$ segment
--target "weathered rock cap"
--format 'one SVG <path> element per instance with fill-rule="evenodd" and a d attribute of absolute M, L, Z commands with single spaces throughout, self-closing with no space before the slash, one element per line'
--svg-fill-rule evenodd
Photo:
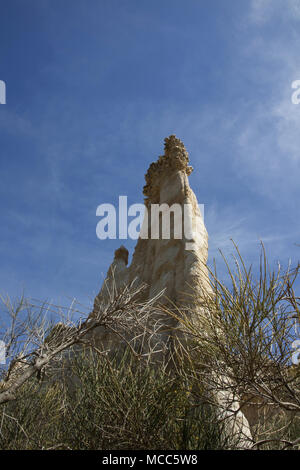
<path fill-rule="evenodd" d="M 189 158 L 188 153 L 182 141 L 174 135 L 171 135 L 164 139 L 164 148 L 165 152 L 163 156 L 160 156 L 156 162 L 151 163 L 145 176 L 146 184 L 143 189 L 143 194 L 146 196 L 145 201 L 146 206 L 152 203 L 157 203 L 159 196 L 159 189 L 161 176 L 166 177 L 166 173 L 170 174 L 176 171 L 184 171 L 189 176 L 193 170 L 192 166 L 189 166 Z"/>
<path fill-rule="evenodd" d="M 129 253 L 125 246 L 123 245 L 122 245 L 116 250 L 115 251 L 114 256 L 114 260 L 116 260 L 120 259 L 124 261 L 127 266 L 128 262 L 128 259 Z"/>

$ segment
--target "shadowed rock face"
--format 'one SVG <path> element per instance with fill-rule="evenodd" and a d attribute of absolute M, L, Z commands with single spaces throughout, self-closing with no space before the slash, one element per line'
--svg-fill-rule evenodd
<path fill-rule="evenodd" d="M 112 274 L 117 286 L 130 282 L 134 279 L 146 284 L 147 288 L 144 292 L 144 300 L 148 300 L 164 290 L 164 297 L 159 301 L 170 305 L 175 303 L 180 308 L 191 307 L 194 301 L 191 296 L 192 292 L 195 299 L 202 289 L 209 290 L 208 275 L 206 266 L 208 250 L 208 236 L 195 194 L 190 187 L 188 177 L 193 170 L 189 163 L 189 157 L 183 143 L 173 135 L 165 139 L 165 150 L 164 155 L 159 157 L 157 161 L 151 164 L 145 176 L 146 183 L 144 187 L 145 205 L 146 209 L 143 227 L 134 252 L 131 265 L 127 268 L 128 252 L 122 245 L 115 253 L 115 257 L 108 271 L 106 280 L 95 300 L 94 312 L 101 301 L 107 298 L 112 287 Z M 163 210 L 159 216 L 160 231 L 163 217 L 169 217 L 167 207 L 171 208 L 170 238 L 165 240 L 160 232 L 157 239 L 151 238 L 151 225 L 156 221 L 152 212 L 153 205 L 160 205 Z M 176 219 L 172 209 L 174 203 L 180 209 Z M 187 230 L 188 226 L 193 229 L 192 239 Z M 178 239 L 178 230 L 181 225 L 182 237 Z"/>

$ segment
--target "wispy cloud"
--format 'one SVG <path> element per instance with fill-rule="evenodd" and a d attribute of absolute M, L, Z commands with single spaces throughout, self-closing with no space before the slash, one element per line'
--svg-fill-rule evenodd
<path fill-rule="evenodd" d="M 291 82 L 300 78 L 298 55 L 299 2 L 288 0 L 255 0 L 247 2 L 206 2 L 190 1 L 187 6 L 180 0 L 165 2 L 123 2 L 120 15 L 115 16 L 114 2 L 92 2 L 88 10 L 78 1 L 70 11 L 62 2 L 55 10 L 49 1 L 31 2 L 30 6 L 36 14 L 21 22 L 19 36 L 11 39 L 16 57 L 22 63 L 23 41 L 34 53 L 29 58 L 36 73 L 30 68 L 21 84 L 13 69 L 9 90 L 20 88 L 14 107 L 10 105 L 0 109 L 1 154 L 0 167 L 2 179 L 0 188 L 2 217 L 1 240 L 2 265 L 0 279 L 3 285 L 15 286 L 24 281 L 35 296 L 59 293 L 97 293 L 119 240 L 100 242 L 96 237 L 96 207 L 103 202 L 117 203 L 119 195 L 127 194 L 130 203 L 143 201 L 144 174 L 149 164 L 163 152 L 163 139 L 173 132 L 185 142 L 195 169 L 190 181 L 200 203 L 205 204 L 205 219 L 210 237 L 210 259 L 217 254 L 218 248 L 231 252 L 231 237 L 239 244 L 246 258 L 255 258 L 260 238 L 267 244 L 274 259 L 297 256 L 292 244 L 300 240 L 299 197 L 300 106 L 291 104 Z M 11 67 L 11 49 L 7 47 L 7 69 Z M 0 33 L 10 37 L 11 31 L 4 28 Z M 16 21 L 14 9 L 9 20 Z M 131 252 L 134 243 L 128 242 Z"/>
<path fill-rule="evenodd" d="M 288 19 L 300 20 L 300 4 L 299 0 L 252 0 L 251 3 L 250 16 L 250 20 L 256 23 L 261 24 L 265 23 L 271 20 L 275 17 L 282 16 Z"/>

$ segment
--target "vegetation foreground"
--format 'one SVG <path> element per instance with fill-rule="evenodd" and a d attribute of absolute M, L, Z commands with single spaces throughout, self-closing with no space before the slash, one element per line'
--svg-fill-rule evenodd
<path fill-rule="evenodd" d="M 92 324 L 83 321 L 71 322 L 70 317 L 61 313 L 62 327 L 55 329 L 49 319 L 49 308 L 44 305 L 39 308 L 30 304 L 23 299 L 13 306 L 9 299 L 4 299 L 3 320 L 6 326 L 4 334 L 8 366 L 2 366 L 0 388 L 0 449 L 7 449 L 185 449 L 240 449 L 244 436 L 228 432 L 228 422 L 236 413 L 234 406 L 238 401 L 251 426 L 252 438 L 247 447 L 253 449 L 300 449 L 300 368 L 295 359 L 293 345 L 298 339 L 297 325 L 300 319 L 300 302 L 295 292 L 299 267 L 285 272 L 270 270 L 263 250 L 258 279 L 247 269 L 237 249 L 234 270 L 226 263 L 231 283 L 229 288 L 218 279 L 216 273 L 210 272 L 212 293 L 198 300 L 207 314 L 194 323 L 188 312 L 165 311 L 166 315 L 179 317 L 186 341 L 174 340 L 172 352 L 157 364 L 156 351 L 152 346 L 145 354 L 140 347 L 142 337 L 149 344 L 158 333 L 147 322 L 153 314 L 153 304 L 141 305 L 137 300 L 138 289 L 128 286 L 116 294 L 109 305 L 101 307 Z M 88 334 L 101 325 L 125 340 L 126 345 L 114 356 L 87 343 Z M 81 345 L 85 346 L 70 357 L 66 374 L 52 365 L 61 363 L 64 353 Z M 230 391 L 232 402 L 223 405 L 215 398 L 225 389 Z M 129 328 L 135 341 L 125 339 Z"/>

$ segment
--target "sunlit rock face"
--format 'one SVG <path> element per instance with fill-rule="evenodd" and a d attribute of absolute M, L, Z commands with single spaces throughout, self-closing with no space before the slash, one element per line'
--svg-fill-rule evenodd
<path fill-rule="evenodd" d="M 135 279 L 147 285 L 144 294 L 144 300 L 152 298 L 164 290 L 164 295 L 159 301 L 169 305 L 176 304 L 177 307 L 189 309 L 203 289 L 209 290 L 208 275 L 206 266 L 208 251 L 208 236 L 195 194 L 190 187 L 188 177 L 193 170 L 189 163 L 189 157 L 183 143 L 173 135 L 165 139 L 165 148 L 164 155 L 159 157 L 157 161 L 151 164 L 145 176 L 146 183 L 144 187 L 145 205 L 146 210 L 142 229 L 133 256 L 131 265 L 127 268 L 128 252 L 122 245 L 115 253 L 115 257 L 108 271 L 106 279 L 95 301 L 94 308 L 95 312 L 99 303 L 110 296 L 113 284 L 118 287 Z M 163 235 L 163 220 L 167 220 L 170 216 L 170 234 Z M 158 204 L 160 209 L 159 218 L 155 217 Z"/>
<path fill-rule="evenodd" d="M 146 209 L 141 231 L 133 256 L 131 264 L 128 268 L 128 251 L 123 245 L 117 250 L 102 287 L 95 299 L 93 312 L 89 316 L 93 318 L 103 303 L 111 301 L 122 286 L 130 284 L 134 280 L 147 286 L 142 292 L 141 301 L 149 301 L 163 291 L 163 296 L 159 297 L 158 302 L 170 310 L 175 310 L 177 315 L 187 314 L 190 321 L 200 324 L 203 317 L 209 315 L 209 311 L 203 307 L 202 296 L 213 296 L 208 276 L 207 262 L 208 252 L 208 236 L 196 197 L 190 186 L 188 177 L 193 170 L 189 163 L 189 157 L 184 145 L 174 134 L 165 139 L 164 155 L 159 157 L 157 161 L 151 164 L 145 176 L 146 184 L 143 191 L 145 198 L 144 202 Z M 248 421 L 240 410 L 238 399 L 226 389 L 213 393 L 220 406 L 220 416 L 226 419 L 226 433 L 231 436 L 241 432 L 243 436 L 242 447 L 248 447 L 251 437 Z M 175 336 L 185 340 L 186 336 L 178 320 L 162 312 L 160 320 L 163 326 L 156 337 L 168 355 L 173 346 Z M 110 346 L 110 350 L 120 350 L 122 341 L 100 327 L 93 332 L 95 343 Z M 163 216 L 175 205 L 178 210 L 170 220 L 170 236 L 163 236 Z M 162 209 L 158 219 L 152 211 L 156 204 Z M 216 383 L 226 383 L 227 377 L 215 377 Z M 164 353 L 156 357 L 161 361 L 166 357 Z M 126 339 L 130 340 L 130 331 Z"/>

